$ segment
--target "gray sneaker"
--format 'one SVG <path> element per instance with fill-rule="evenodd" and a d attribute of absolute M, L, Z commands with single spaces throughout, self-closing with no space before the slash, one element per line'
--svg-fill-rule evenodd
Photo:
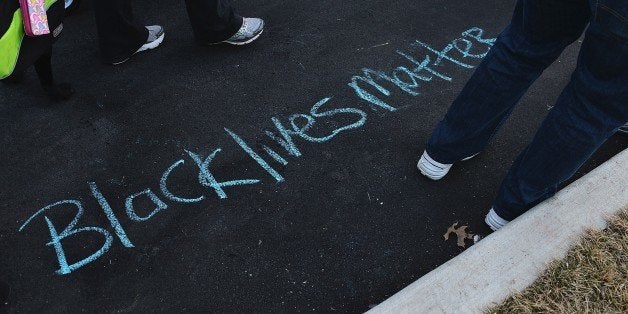
<path fill-rule="evenodd" d="M 159 46 L 163 41 L 165 35 L 163 27 L 159 25 L 152 25 L 148 26 L 145 26 L 148 31 L 148 37 L 145 44 L 140 47 L 133 55 L 140 52 L 153 49 Z M 123 63 L 129 60 L 130 58 L 117 62 L 111 63 L 114 65 L 118 65 Z"/>
<path fill-rule="evenodd" d="M 263 31 L 264 27 L 264 21 L 259 18 L 243 18 L 243 23 L 239 30 L 233 36 L 222 42 L 234 45 L 243 45 L 248 44 L 256 40 L 260 36 Z"/>
<path fill-rule="evenodd" d="M 152 25 L 150 26 L 145 26 L 148 30 L 149 34 L 146 43 L 138 49 L 136 53 L 156 48 L 161 44 L 163 40 L 165 35 L 163 27 L 159 25 Z"/>

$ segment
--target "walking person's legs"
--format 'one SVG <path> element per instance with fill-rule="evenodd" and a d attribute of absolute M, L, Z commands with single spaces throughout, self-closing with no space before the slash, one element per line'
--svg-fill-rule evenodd
<path fill-rule="evenodd" d="M 242 24 L 242 17 L 236 14 L 229 0 L 186 0 L 185 2 L 188 14 L 193 31 L 196 40 L 202 43 L 216 43 L 227 39 L 237 32 Z"/>
<path fill-rule="evenodd" d="M 154 48 L 160 44 L 163 39 L 163 29 L 158 25 L 147 27 L 140 24 L 134 19 L 130 0 L 94 0 L 97 31 L 98 30 L 99 44 L 103 59 L 106 63 L 117 64 L 121 63 L 127 60 L 134 54 L 140 51 Z"/>
<path fill-rule="evenodd" d="M 580 51 L 578 63 L 571 80 L 542 124 L 531 143 L 516 160 L 502 184 L 492 210 L 487 217 L 487 223 L 495 230 L 535 205 L 556 193 L 560 184 L 569 179 L 586 160 L 613 134 L 628 121 L 628 30 L 625 23 L 628 19 L 628 3 L 601 0 L 598 5 L 594 17 L 588 29 Z"/>
<path fill-rule="evenodd" d="M 247 44 L 257 39 L 264 29 L 264 23 L 262 19 L 256 18 L 244 18 L 235 13 L 230 0 L 186 0 L 186 6 L 194 34 L 197 41 L 202 44 L 206 44 L 227 43 L 237 45 L 242 45 Z"/>
<path fill-rule="evenodd" d="M 163 29 L 160 25 L 144 26 L 139 24 L 133 17 L 131 2 L 127 0 L 95 0 L 95 12 L 100 46 L 104 61 L 115 65 L 125 62 L 135 53 L 155 48 L 161 43 L 164 37 Z M 257 39 L 264 29 L 264 21 L 258 18 L 243 18 L 235 13 L 229 0 L 186 0 L 186 6 L 195 37 L 199 42 L 207 44 L 224 43 L 239 45 L 247 44 Z"/>
<path fill-rule="evenodd" d="M 437 181 L 446 174 L 453 163 L 478 153 L 484 148 L 502 123 L 509 115 L 516 104 L 529 87 L 552 62 L 558 57 L 565 47 L 577 39 L 581 34 L 589 18 L 589 8 L 585 0 L 519 0 L 515 8 L 511 22 L 499 36 L 496 42 L 453 103 L 442 121 L 437 124 L 417 165 L 422 174 Z"/>

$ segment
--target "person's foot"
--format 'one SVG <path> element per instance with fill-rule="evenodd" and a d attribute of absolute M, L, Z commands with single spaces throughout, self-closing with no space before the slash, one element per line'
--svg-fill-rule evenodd
<path fill-rule="evenodd" d="M 623 134 L 628 134 L 628 123 L 625 124 L 618 129 L 618 132 L 625 133 Z"/>
<path fill-rule="evenodd" d="M 233 36 L 222 42 L 234 45 L 245 45 L 250 43 L 256 40 L 262 33 L 264 29 L 264 21 L 259 18 L 243 18 L 243 23 L 239 30 Z"/>
<path fill-rule="evenodd" d="M 148 35 L 146 43 L 140 47 L 137 51 L 133 53 L 133 55 L 138 53 L 156 48 L 162 43 L 165 35 L 163 27 L 159 25 L 151 25 L 149 26 L 145 26 L 148 31 Z M 114 65 L 118 65 L 128 61 L 131 57 L 121 61 L 111 63 Z"/>
<path fill-rule="evenodd" d="M 452 165 L 453 164 L 444 164 L 436 161 L 429 156 L 425 150 L 417 164 L 418 170 L 425 176 L 433 180 L 439 180 L 445 176 L 449 171 Z M 465 161 L 475 157 L 477 153 L 473 155 L 465 158 L 460 161 Z"/>
<path fill-rule="evenodd" d="M 145 26 L 147 29 L 149 34 L 148 35 L 147 42 L 138 49 L 136 53 L 156 48 L 162 43 L 165 35 L 163 27 L 159 25 L 152 25 L 150 26 Z"/>
<path fill-rule="evenodd" d="M 488 214 L 486 215 L 485 222 L 493 231 L 496 231 L 506 225 L 509 221 L 506 220 L 502 218 L 495 212 L 494 208 L 491 208 Z"/>

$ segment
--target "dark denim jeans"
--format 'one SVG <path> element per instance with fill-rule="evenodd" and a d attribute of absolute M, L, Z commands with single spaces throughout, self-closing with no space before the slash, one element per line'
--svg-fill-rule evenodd
<path fill-rule="evenodd" d="M 588 25 L 580 50 L 577 66 L 570 80 L 538 130 L 533 140 L 518 157 L 503 182 L 494 204 L 497 214 L 504 219 L 511 220 L 556 192 L 560 183 L 570 178 L 583 163 L 621 126 L 628 121 L 628 0 L 518 0 L 511 22 L 499 36 L 495 44 L 452 105 L 444 118 L 435 128 L 425 150 L 432 158 L 442 163 L 452 163 L 483 150 L 497 130 L 529 87 L 560 54 L 564 48 L 580 37 L 584 29 Z"/>

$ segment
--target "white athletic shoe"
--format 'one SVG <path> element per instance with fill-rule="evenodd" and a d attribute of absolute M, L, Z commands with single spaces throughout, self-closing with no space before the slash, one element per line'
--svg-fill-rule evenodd
<path fill-rule="evenodd" d="M 151 25 L 149 26 L 145 26 L 148 31 L 148 37 L 146 43 L 139 48 L 133 55 L 137 54 L 137 53 L 153 49 L 158 47 L 163 41 L 165 35 L 163 27 L 159 25 Z M 129 60 L 130 58 L 117 62 L 111 63 L 114 65 L 118 65 L 123 63 Z"/>
<path fill-rule="evenodd" d="M 438 180 L 444 177 L 449 171 L 452 165 L 453 164 L 444 164 L 436 161 L 429 156 L 425 150 L 417 164 L 418 170 L 425 176 L 433 180 Z M 475 157 L 477 153 L 473 155 L 465 158 L 460 161 L 465 161 Z"/>
<path fill-rule="evenodd" d="M 245 45 L 250 43 L 256 40 L 262 33 L 264 29 L 264 21 L 259 18 L 247 18 L 243 18 L 243 23 L 239 30 L 232 36 L 223 42 L 234 45 Z"/>
<path fill-rule="evenodd" d="M 156 48 L 162 43 L 165 35 L 163 27 L 159 25 L 153 25 L 149 26 L 144 26 L 148 29 L 149 33 L 146 43 L 138 49 L 136 53 Z"/>
<path fill-rule="evenodd" d="M 487 215 L 486 214 L 485 223 L 494 231 L 496 231 L 507 224 L 509 221 L 505 220 L 497 215 L 497 214 L 493 208 L 492 207 Z"/>

